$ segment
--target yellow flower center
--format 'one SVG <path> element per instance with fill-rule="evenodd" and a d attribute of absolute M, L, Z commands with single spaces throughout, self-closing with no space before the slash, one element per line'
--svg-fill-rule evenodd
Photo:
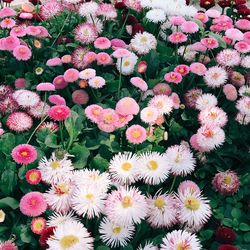
<path fill-rule="evenodd" d="M 150 160 L 147 164 L 148 169 L 153 170 L 153 171 L 157 170 L 159 166 L 157 162 L 154 160 Z"/>
<path fill-rule="evenodd" d="M 141 132 L 137 130 L 136 130 L 132 132 L 132 136 L 137 139 L 138 138 L 141 136 Z"/>
<path fill-rule="evenodd" d="M 99 109 L 95 109 L 94 111 L 93 109 L 93 113 L 96 117 L 97 116 L 100 114 L 100 110 Z"/>
<path fill-rule="evenodd" d="M 0 223 L 3 222 L 4 222 L 5 218 L 5 214 L 3 210 L 0 210 Z"/>
<path fill-rule="evenodd" d="M 32 181 L 36 181 L 38 177 L 38 174 L 36 172 L 32 172 L 29 176 L 29 179 Z"/>
<path fill-rule="evenodd" d="M 218 117 L 218 113 L 214 112 L 210 112 L 209 115 L 210 118 L 214 120 Z"/>
<path fill-rule="evenodd" d="M 56 169 L 60 167 L 61 166 L 60 162 L 56 161 L 54 161 L 50 163 L 50 167 L 53 169 Z"/>
<path fill-rule="evenodd" d="M 119 227 L 113 227 L 113 231 L 112 229 L 113 233 L 118 234 L 121 232 L 121 227 L 117 226 Z"/>
<path fill-rule="evenodd" d="M 130 65 L 130 61 L 125 61 L 124 64 L 125 67 L 128 67 Z"/>
<path fill-rule="evenodd" d="M 92 193 L 87 194 L 85 195 L 86 199 L 91 200 L 93 200 L 94 196 Z"/>
<path fill-rule="evenodd" d="M 187 198 L 184 203 L 185 207 L 189 209 L 194 211 L 198 210 L 200 206 L 200 202 L 197 198 L 191 196 L 187 197 Z"/>
<path fill-rule="evenodd" d="M 40 220 L 36 220 L 38 221 L 35 221 L 34 225 L 33 225 L 35 229 L 35 230 L 39 231 L 43 229 L 44 227 L 44 222 Z"/>
<path fill-rule="evenodd" d="M 166 204 L 163 198 L 159 197 L 154 201 L 155 208 L 156 207 L 159 209 L 165 208 L 164 207 Z"/>
<path fill-rule="evenodd" d="M 122 164 L 121 168 L 125 171 L 130 171 L 132 167 L 132 164 L 128 162 L 126 162 Z"/>
<path fill-rule="evenodd" d="M 123 208 L 127 208 L 132 206 L 133 203 L 131 197 L 127 196 L 125 196 L 122 200 L 122 204 Z"/>
<path fill-rule="evenodd" d="M 73 235 L 66 235 L 68 236 L 64 236 L 60 241 L 60 245 L 62 249 L 66 249 L 65 250 L 70 248 L 77 244 L 79 242 L 79 238 Z"/>
<path fill-rule="evenodd" d="M 178 152 L 177 155 L 175 159 L 175 162 L 178 163 L 181 161 L 181 156 Z"/>
<path fill-rule="evenodd" d="M 147 43 L 148 40 L 146 36 L 142 36 L 140 40 L 141 43 Z"/>
<path fill-rule="evenodd" d="M 228 175 L 226 176 L 225 176 L 223 181 L 226 185 L 230 185 L 232 181 L 232 178 Z"/>
<path fill-rule="evenodd" d="M 176 246 L 176 250 L 191 250 L 190 246 L 185 243 L 181 242 L 182 243 L 178 243 Z"/>
<path fill-rule="evenodd" d="M 28 156 L 28 152 L 26 151 L 24 151 L 20 153 L 22 156 Z"/>
<path fill-rule="evenodd" d="M 56 190 L 56 194 L 61 195 L 70 193 L 69 192 L 69 186 L 66 184 L 65 183 L 57 185 Z"/>

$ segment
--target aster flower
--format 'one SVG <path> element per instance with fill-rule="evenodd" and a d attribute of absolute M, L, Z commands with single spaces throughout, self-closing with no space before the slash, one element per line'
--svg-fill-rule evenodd
<path fill-rule="evenodd" d="M 130 52 L 130 55 L 122 58 L 118 58 L 118 59 L 116 63 L 116 67 L 119 72 L 124 75 L 129 75 L 133 73 L 135 68 L 135 66 L 137 62 L 138 58 L 134 53 Z"/>
<path fill-rule="evenodd" d="M 49 122 L 44 122 L 39 126 L 38 130 L 43 129 L 47 129 L 52 133 L 56 132 L 57 130 L 58 132 L 59 127 L 57 123 L 51 121 Z"/>
<path fill-rule="evenodd" d="M 160 249 L 156 246 L 152 244 L 154 243 L 151 243 L 147 242 L 144 246 L 144 248 L 141 244 L 137 250 L 157 250 Z"/>
<path fill-rule="evenodd" d="M 221 51 L 221 52 L 217 54 L 216 59 L 219 64 L 223 66 L 232 67 L 239 65 L 241 60 L 240 54 L 235 50 L 231 49 L 225 49 Z"/>
<path fill-rule="evenodd" d="M 214 176 L 212 183 L 215 190 L 219 192 L 220 194 L 225 195 L 231 195 L 235 194 L 238 190 L 240 185 L 240 183 L 239 179 L 237 175 L 234 171 L 228 170 L 227 171 L 218 173 Z"/>
<path fill-rule="evenodd" d="M 86 107 L 85 112 L 86 117 L 93 122 L 96 123 L 99 121 L 99 118 L 98 118 L 103 110 L 104 109 L 100 106 L 95 104 L 93 104 Z"/>
<path fill-rule="evenodd" d="M 193 171 L 195 167 L 195 160 L 191 151 L 187 146 L 181 145 L 176 145 L 168 148 L 166 152 L 167 163 L 171 170 L 170 170 L 174 175 L 178 175 L 185 176 Z"/>
<path fill-rule="evenodd" d="M 117 12 L 113 5 L 113 4 L 104 3 L 100 3 L 99 6 L 97 13 L 98 16 L 102 16 L 109 20 L 111 19 L 115 19 L 117 16 Z"/>
<path fill-rule="evenodd" d="M 201 249 L 201 245 L 196 235 L 190 233 L 186 231 L 178 230 L 179 231 L 175 230 L 166 235 L 163 239 L 163 243 L 161 246 L 160 250 L 166 250 L 183 249 L 187 248 L 185 249 L 199 250 Z"/>
<path fill-rule="evenodd" d="M 99 116 L 98 117 L 98 122 L 97 120 L 98 128 L 101 130 L 108 133 L 111 132 L 112 132 L 116 129 L 115 124 L 118 120 L 118 114 L 113 109 L 109 108 L 107 109 L 103 109 Z"/>
<path fill-rule="evenodd" d="M 39 170 L 35 169 L 31 169 L 27 171 L 25 177 L 26 177 L 26 181 L 30 184 L 32 185 L 36 185 L 40 183 L 41 179 L 41 172 Z"/>
<path fill-rule="evenodd" d="M 156 96 L 152 98 L 149 102 L 148 106 L 156 108 L 158 110 L 159 114 L 170 114 L 173 108 L 173 102 L 171 98 L 165 95 L 156 95 Z"/>
<path fill-rule="evenodd" d="M 170 168 L 167 162 L 167 158 L 165 154 L 161 155 L 160 153 L 156 152 L 146 152 L 148 153 L 144 153 L 139 156 L 138 166 L 138 170 L 139 178 L 144 182 L 147 184 L 152 185 L 157 185 L 164 182 L 168 177 Z"/>
<path fill-rule="evenodd" d="M 97 15 L 97 11 L 99 7 L 97 3 L 92 1 L 93 2 L 86 2 L 81 4 L 79 8 L 79 12 L 80 16 L 87 17 L 92 17 L 90 16 L 95 17 Z"/>
<path fill-rule="evenodd" d="M 2 100 L 0 100 L 0 113 L 13 113 L 13 112 L 18 110 L 19 108 L 19 106 L 15 99 L 14 99 L 12 95 L 11 95 L 9 96 L 8 96 Z"/>
<path fill-rule="evenodd" d="M 118 190 L 114 190 L 109 194 L 105 204 L 105 212 L 107 216 L 111 222 L 120 225 L 130 225 L 133 223 L 137 224 L 141 222 L 141 220 L 145 218 L 147 214 L 148 210 L 146 201 L 146 197 L 137 189 L 133 187 L 129 187 L 125 188 L 123 187 L 119 187 Z"/>
<path fill-rule="evenodd" d="M 90 235 L 87 230 L 83 225 L 82 223 L 73 221 L 68 221 L 58 226 L 54 231 L 54 233 L 53 237 L 52 237 L 47 240 L 48 248 L 49 250 L 53 250 L 58 249 L 56 250 L 73 249 L 78 249 L 93 250 L 93 239 Z"/>
<path fill-rule="evenodd" d="M 241 62 L 241 66 L 247 69 L 249 69 L 250 67 L 250 56 L 248 56 L 250 55 L 246 56 L 243 58 L 242 58 Z"/>
<path fill-rule="evenodd" d="M 106 85 L 106 82 L 104 78 L 99 76 L 96 76 L 94 77 L 88 81 L 89 86 L 95 89 L 97 89 L 101 88 Z"/>
<path fill-rule="evenodd" d="M 188 181 L 185 181 L 181 182 L 178 188 L 178 193 L 183 193 L 183 195 L 186 191 L 187 190 L 189 189 L 191 193 L 192 192 L 200 192 L 200 190 L 197 184 L 192 181 L 186 180 Z"/>
<path fill-rule="evenodd" d="M 153 124 L 156 123 L 157 120 L 159 115 L 158 110 L 154 107 L 147 107 L 143 109 L 142 109 L 140 113 L 140 117 L 142 121 L 149 124 Z"/>
<path fill-rule="evenodd" d="M 212 88 L 216 88 L 221 86 L 222 85 L 227 81 L 228 77 L 227 72 L 222 68 L 218 66 L 212 66 L 214 67 L 210 67 L 206 72 L 204 76 L 204 79 L 207 85 Z"/>
<path fill-rule="evenodd" d="M 122 184 L 130 184 L 135 182 L 138 178 L 138 168 L 139 160 L 138 156 L 134 155 L 130 152 L 126 152 L 122 153 L 119 153 L 114 156 L 111 160 L 109 166 L 109 170 L 111 177 L 114 181 L 119 183 Z"/>
<path fill-rule="evenodd" d="M 29 108 L 34 107 L 38 105 L 40 101 L 40 98 L 38 94 L 34 92 L 27 90 L 18 90 L 13 93 L 13 97 L 20 107 L 21 106 L 23 108 Z"/>
<path fill-rule="evenodd" d="M 133 224 L 125 225 L 118 225 L 111 222 L 110 222 L 108 218 L 104 217 L 100 224 L 99 229 L 100 237 L 104 243 L 105 243 L 113 248 L 116 247 L 123 247 L 127 245 L 129 240 L 131 239 L 134 233 L 135 229 L 134 225 Z"/>
<path fill-rule="evenodd" d="M 149 10 L 146 15 L 146 18 L 150 21 L 154 23 L 161 23 L 165 21 L 166 19 L 166 15 L 162 9 L 151 9 L 153 10 Z"/>
<path fill-rule="evenodd" d="M 124 116 L 133 115 L 137 115 L 139 112 L 140 108 L 137 102 L 133 98 L 129 97 L 124 97 L 118 101 L 116 105 L 116 109 L 115 109 L 118 114 Z"/>
<path fill-rule="evenodd" d="M 63 8 L 62 4 L 58 1 L 54 0 L 49 0 L 51 1 L 48 1 L 42 5 L 41 6 L 39 14 L 42 18 L 44 20 L 48 20 L 54 18 L 54 17 L 59 15 L 63 10 Z"/>
<path fill-rule="evenodd" d="M 98 34 L 96 28 L 93 24 L 89 23 L 81 23 L 83 24 L 79 24 L 74 31 L 75 35 L 75 39 L 83 44 L 89 44 L 95 41 L 95 40 L 98 36 Z"/>
<path fill-rule="evenodd" d="M 159 193 L 152 197 L 147 198 L 147 202 L 150 213 L 148 215 L 147 220 L 152 227 L 155 228 L 163 228 L 167 227 L 168 228 L 172 226 L 177 222 L 177 217 L 176 219 L 177 214 L 176 205 L 175 199 L 173 195 L 165 193 L 163 194 Z"/>
<path fill-rule="evenodd" d="M 56 227 L 69 221 L 79 221 L 79 219 L 78 218 L 74 216 L 72 211 L 68 212 L 70 213 L 62 213 L 52 212 L 54 213 L 50 216 L 49 217 L 46 223 L 47 227 Z"/>
<path fill-rule="evenodd" d="M 129 142 L 133 144 L 139 144 L 144 142 L 147 138 L 147 133 L 145 128 L 137 124 L 135 124 L 126 129 L 126 137 Z"/>
<path fill-rule="evenodd" d="M 210 208 L 209 201 L 198 192 L 193 192 L 189 189 L 188 189 L 183 193 L 178 193 L 177 200 L 178 212 L 178 218 L 180 222 L 181 223 L 194 230 L 196 230 L 200 228 L 200 226 L 206 223 L 210 217 L 212 213 Z"/>
<path fill-rule="evenodd" d="M 26 113 L 22 112 L 15 112 L 11 114 L 7 117 L 6 125 L 10 130 L 18 132 L 23 132 L 28 130 L 32 127 L 33 123 L 33 121 L 31 117 Z"/>
<path fill-rule="evenodd" d="M 56 105 L 52 107 L 48 110 L 48 116 L 54 120 L 59 121 L 65 120 L 70 116 L 71 112 L 71 111 L 68 106 L 62 105 Z"/>
<path fill-rule="evenodd" d="M 191 89 L 186 92 L 184 96 L 185 104 L 187 107 L 191 108 L 195 108 L 197 99 L 202 95 L 202 91 L 201 89 L 197 89 L 193 88 L 195 89 Z"/>

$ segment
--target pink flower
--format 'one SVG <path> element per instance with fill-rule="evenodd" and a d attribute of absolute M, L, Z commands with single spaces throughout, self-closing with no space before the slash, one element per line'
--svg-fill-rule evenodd
<path fill-rule="evenodd" d="M 196 19 L 202 22 L 202 23 L 206 23 L 209 19 L 207 15 L 205 13 L 199 12 L 193 17 Z"/>
<path fill-rule="evenodd" d="M 16 46 L 13 51 L 13 54 L 16 59 L 20 61 L 20 60 L 25 61 L 29 60 L 31 58 L 32 54 L 31 50 L 26 46 L 22 45 L 18 45 L 20 46 Z"/>
<path fill-rule="evenodd" d="M 104 109 L 100 106 L 95 104 L 91 105 L 90 104 L 87 108 L 86 106 L 85 113 L 86 117 L 93 122 L 96 123 L 99 121 L 99 117 L 103 110 Z"/>
<path fill-rule="evenodd" d="M 44 37 L 42 38 L 49 37 L 50 36 L 47 29 L 45 27 L 41 26 L 36 26 L 39 30 L 39 35 L 38 33 L 37 37 Z"/>
<path fill-rule="evenodd" d="M 178 26 L 182 25 L 182 23 L 184 23 L 186 21 L 184 17 L 180 16 L 173 16 L 169 18 L 170 23 L 173 25 Z"/>
<path fill-rule="evenodd" d="M 70 116 L 71 112 L 70 108 L 64 105 L 56 105 L 52 107 L 48 110 L 48 116 L 54 120 L 58 121 L 62 121 L 67 119 Z"/>
<path fill-rule="evenodd" d="M 34 218 L 31 222 L 31 231 L 36 234 L 40 235 L 44 230 L 46 227 L 46 220 L 42 217 L 36 217 L 38 218 Z"/>
<path fill-rule="evenodd" d="M 11 155 L 15 162 L 19 164 L 22 164 L 27 165 L 33 162 L 37 159 L 37 153 L 36 149 L 32 146 L 27 144 L 21 144 L 17 146 L 12 150 L 12 151 Z"/>
<path fill-rule="evenodd" d="M 238 29 L 245 30 L 250 30 L 250 21 L 246 19 L 242 19 L 238 20 L 235 24 L 235 25 Z"/>
<path fill-rule="evenodd" d="M 23 112 L 12 112 L 8 117 L 6 121 L 6 125 L 10 130 L 18 132 L 23 132 L 28 130 L 32 127 L 33 123 L 33 121 L 32 119 L 27 113 Z"/>
<path fill-rule="evenodd" d="M 27 26 L 25 30 L 27 34 L 27 35 L 36 36 L 38 36 L 40 33 L 40 29 L 36 26 L 28 26 L 28 28 Z"/>
<path fill-rule="evenodd" d="M 88 52 L 84 55 L 83 60 L 86 64 L 90 64 L 95 61 L 97 56 L 95 52 Z"/>
<path fill-rule="evenodd" d="M 128 57 L 132 54 L 126 49 L 122 48 L 120 48 L 116 49 L 113 53 L 112 56 L 116 58 L 121 58 Z"/>
<path fill-rule="evenodd" d="M 199 30 L 199 26 L 194 22 L 190 21 L 186 21 L 182 23 L 180 27 L 182 32 L 187 33 L 195 33 Z"/>
<path fill-rule="evenodd" d="M 9 7 L 4 7 L 4 8 L 0 10 L 0 18 L 11 17 L 9 16 L 14 16 L 16 15 L 16 11 Z"/>
<path fill-rule="evenodd" d="M 137 68 L 137 72 L 141 74 L 145 73 L 147 69 L 148 66 L 146 61 L 142 61 L 138 63 Z"/>
<path fill-rule="evenodd" d="M 180 73 L 174 72 L 168 72 L 170 73 L 166 73 L 164 76 L 164 78 L 167 82 L 171 83 L 175 83 L 177 84 L 181 82 L 182 80 L 182 75 Z"/>
<path fill-rule="evenodd" d="M 117 113 L 123 116 L 132 115 L 136 115 L 138 114 L 140 109 L 138 104 L 137 103 L 133 98 L 129 97 L 124 97 L 118 101 L 116 105 L 116 109 L 115 109 Z"/>
<path fill-rule="evenodd" d="M 233 44 L 233 41 L 229 38 L 227 36 L 223 36 L 223 39 L 227 45 L 229 45 Z"/>
<path fill-rule="evenodd" d="M 2 42 L 3 50 L 7 50 L 10 51 L 14 50 L 14 48 L 20 45 L 20 41 L 17 37 L 13 36 L 9 36 L 5 38 L 2 38 Z"/>
<path fill-rule="evenodd" d="M 197 62 L 193 63 L 190 65 L 190 68 L 191 72 L 200 76 L 206 75 L 205 74 L 207 70 L 207 69 L 204 64 Z"/>
<path fill-rule="evenodd" d="M 58 66 L 62 65 L 62 60 L 60 58 L 57 57 L 47 60 L 46 65 L 49 66 Z"/>
<path fill-rule="evenodd" d="M 201 146 L 200 145 L 198 142 L 197 138 L 197 134 L 195 134 L 191 136 L 190 141 L 191 146 L 196 150 L 200 152 L 206 152 L 206 149 Z"/>
<path fill-rule="evenodd" d="M 89 44 L 95 41 L 95 40 L 98 36 L 98 33 L 95 25 L 94 24 L 85 22 L 86 23 L 82 23 L 77 26 L 74 31 L 75 35 L 75 39 L 83 44 Z"/>
<path fill-rule="evenodd" d="M 38 192 L 29 192 L 21 198 L 20 205 L 20 209 L 23 214 L 27 216 L 34 217 L 38 216 L 45 212 L 47 208 L 47 204 L 44 198 L 42 193 Z"/>
<path fill-rule="evenodd" d="M 32 185 L 38 185 L 40 183 L 41 179 L 42 179 L 40 170 L 36 169 L 31 169 L 27 171 L 25 177 L 27 182 Z"/>
<path fill-rule="evenodd" d="M 26 82 L 25 78 L 17 78 L 15 81 L 15 87 L 18 88 L 25 88 L 26 86 Z"/>
<path fill-rule="evenodd" d="M 64 57 L 63 55 L 61 59 L 62 63 L 66 64 L 71 63 L 72 59 L 72 56 L 70 55 L 64 55 Z"/>
<path fill-rule="evenodd" d="M 138 77 L 132 77 L 130 80 L 131 84 L 138 88 L 142 91 L 144 92 L 148 89 L 148 85 L 147 84 L 142 78 Z"/>
<path fill-rule="evenodd" d="M 172 91 L 171 87 L 166 83 L 159 83 L 155 85 L 153 89 L 154 94 L 157 95 L 167 95 L 167 96 L 171 95 Z"/>
<path fill-rule="evenodd" d="M 202 52 L 206 52 L 207 48 L 200 42 L 195 42 L 197 43 L 191 44 L 191 48 L 193 51 Z"/>
<path fill-rule="evenodd" d="M 104 37 L 99 37 L 95 40 L 94 45 L 94 47 L 98 49 L 105 50 L 103 49 L 107 49 L 111 47 L 111 42 L 108 38 Z"/>
<path fill-rule="evenodd" d="M 113 132 L 116 128 L 115 124 L 116 124 L 119 118 L 118 114 L 113 109 L 109 108 L 107 109 L 103 109 L 99 116 L 98 115 L 98 120 L 97 125 L 98 123 L 98 128 L 103 131 L 108 133 Z"/>
<path fill-rule="evenodd" d="M 243 41 L 247 42 L 250 46 L 250 31 L 246 32 L 245 32 L 243 36 Z"/>
<path fill-rule="evenodd" d="M 210 49 L 214 49 L 219 47 L 219 43 L 218 43 L 217 39 L 211 37 L 209 38 L 205 38 L 201 39 L 201 44 L 205 46 L 206 48 Z"/>
<path fill-rule="evenodd" d="M 127 47 L 126 43 L 122 40 L 117 38 L 113 39 L 112 38 L 111 43 L 112 49 L 115 50 L 119 48 L 125 48 Z"/>
<path fill-rule="evenodd" d="M 32 13 L 28 13 L 22 12 L 19 14 L 19 18 L 24 19 L 25 19 L 29 20 L 33 18 L 33 14 Z"/>
<path fill-rule="evenodd" d="M 173 32 L 168 38 L 168 40 L 172 43 L 176 44 L 185 42 L 187 41 L 187 37 L 184 33 L 180 32 Z"/>
<path fill-rule="evenodd" d="M 52 83 L 46 82 L 42 82 L 44 83 L 41 83 L 36 86 L 36 90 L 39 91 L 55 91 L 55 87 Z"/>
<path fill-rule="evenodd" d="M 6 18 L 2 20 L 0 24 L 1 28 L 5 28 L 10 29 L 15 26 L 16 23 L 15 20 L 14 20 L 11 18 Z"/>
<path fill-rule="evenodd" d="M 178 95 L 179 94 L 173 93 L 172 93 L 170 97 L 170 98 L 172 101 L 172 102 L 174 109 L 179 109 L 180 105 L 181 101 L 180 103 L 180 99 Z"/>
<path fill-rule="evenodd" d="M 58 76 L 54 78 L 53 83 L 55 85 L 55 89 L 64 89 L 68 84 L 68 82 L 66 82 L 63 75 L 58 75 Z"/>
<path fill-rule="evenodd" d="M 126 137 L 129 142 L 133 144 L 139 144 L 144 142 L 147 138 L 147 133 L 145 128 L 139 125 L 131 125 L 126 131 Z"/>
<path fill-rule="evenodd" d="M 89 96 L 85 90 L 75 90 L 72 94 L 72 99 L 73 103 L 81 105 L 83 105 L 87 104 L 89 100 Z"/>
<path fill-rule="evenodd" d="M 158 110 L 156 108 L 152 107 L 147 107 L 143 109 L 142 109 L 140 113 L 140 117 L 143 122 L 153 125 L 157 120 L 159 116 Z"/>
<path fill-rule="evenodd" d="M 106 82 L 104 78 L 99 76 L 94 76 L 96 77 L 91 78 L 88 83 L 90 87 L 97 89 L 102 88 L 104 85 L 105 87 Z"/>
<path fill-rule="evenodd" d="M 246 53 L 250 52 L 250 44 L 246 43 L 248 42 L 242 41 L 237 42 L 234 46 L 234 47 L 238 52 L 242 53 Z"/>
<path fill-rule="evenodd" d="M 236 100 L 238 96 L 236 88 L 231 84 L 227 84 L 223 86 L 223 91 L 227 99 L 231 101 L 235 101 Z"/>
<path fill-rule="evenodd" d="M 17 27 L 13 27 L 10 32 L 10 36 L 22 37 L 26 35 L 26 32 L 24 27 L 20 26 L 15 26 Z"/>
<path fill-rule="evenodd" d="M 180 193 L 184 194 L 188 189 L 192 191 L 190 192 L 199 192 L 201 191 L 197 184 L 195 182 L 188 180 L 186 181 L 182 181 L 179 186 L 178 189 L 178 193 Z"/>
<path fill-rule="evenodd" d="M 122 116 L 118 114 L 118 120 L 114 123 L 116 124 L 114 124 L 116 128 L 121 128 L 128 124 L 130 120 L 131 121 L 133 119 L 133 115 L 123 116 Z"/>
<path fill-rule="evenodd" d="M 17 246 L 10 240 L 3 242 L 0 243 L 0 250 L 18 250 Z"/>
<path fill-rule="evenodd" d="M 108 65 L 112 63 L 112 59 L 109 54 L 108 54 L 104 52 L 101 52 L 97 54 L 96 59 L 98 64 L 101 65 Z"/>
<path fill-rule="evenodd" d="M 190 70 L 188 66 L 183 64 L 176 66 L 174 70 L 174 72 L 181 74 L 183 76 L 187 75 L 188 74 Z"/>
<path fill-rule="evenodd" d="M 225 33 L 226 36 L 234 41 L 239 41 L 243 40 L 244 36 L 243 38 L 243 34 L 240 30 L 233 28 L 229 28 L 231 29 L 227 29 Z"/>
<path fill-rule="evenodd" d="M 205 12 L 205 13 L 208 17 L 215 18 L 219 18 L 221 16 L 221 12 L 215 9 L 210 9 Z"/>
<path fill-rule="evenodd" d="M 79 71 L 73 68 L 71 68 L 65 71 L 63 76 L 65 81 L 68 82 L 74 82 L 78 80 L 79 78 Z"/>
<path fill-rule="evenodd" d="M 66 105 L 66 101 L 65 100 L 62 96 L 58 95 L 50 95 L 48 99 L 52 104 L 59 105 Z"/>

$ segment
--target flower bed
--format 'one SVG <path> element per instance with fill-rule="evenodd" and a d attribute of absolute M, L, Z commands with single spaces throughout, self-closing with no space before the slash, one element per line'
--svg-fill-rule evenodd
<path fill-rule="evenodd" d="M 1 117 L 0 138 L 0 249 L 73 249 L 89 249 L 106 250 L 110 249 L 183 250 L 216 249 L 220 250 L 249 249 L 250 241 L 249 202 L 249 189 L 250 177 L 247 169 L 250 162 L 249 152 L 250 94 L 250 23 L 247 16 L 230 8 L 220 11 L 213 9 L 202 12 L 182 1 L 149 0 L 95 1 L 82 2 L 69 0 L 62 1 L 50 0 L 42 4 L 34 5 L 26 3 L 17 10 L 2 6 L 0 10 L 0 83 L 0 113 Z"/>

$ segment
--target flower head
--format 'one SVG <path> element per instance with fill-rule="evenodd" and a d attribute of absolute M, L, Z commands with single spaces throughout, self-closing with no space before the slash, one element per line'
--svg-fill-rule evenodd
<path fill-rule="evenodd" d="M 13 51 L 13 54 L 16 59 L 20 61 L 20 60 L 25 61 L 29 60 L 31 58 L 32 54 L 31 50 L 26 46 L 22 45 L 19 45 L 15 47 Z"/>
<path fill-rule="evenodd" d="M 16 163 L 21 164 L 27 165 L 33 162 L 37 159 L 37 153 L 36 149 L 32 146 L 27 144 L 21 144 L 17 146 L 16 146 L 12 151 L 11 155 L 13 159 Z"/>
<path fill-rule="evenodd" d="M 116 112 L 121 115 L 125 116 L 130 115 L 137 115 L 139 113 L 139 109 L 140 109 L 138 104 L 137 103 L 133 98 L 129 97 L 124 97 L 117 102 L 116 107 Z"/>
<path fill-rule="evenodd" d="M 71 112 L 69 108 L 67 106 L 63 105 L 56 105 L 52 107 L 48 110 L 48 113 L 49 117 L 53 119 L 53 120 L 60 121 L 65 120 L 70 116 Z"/>
<path fill-rule="evenodd" d="M 32 119 L 27 113 L 23 112 L 15 112 L 11 114 L 7 117 L 6 125 L 10 130 L 18 132 L 23 132 L 28 130 L 32 127 L 33 123 L 33 121 Z"/>
<path fill-rule="evenodd" d="M 126 131 L 126 137 L 129 142 L 133 144 L 139 144 L 144 142 L 147 138 L 147 133 L 145 128 L 139 125 L 135 125 L 137 124 L 130 126 Z"/>
<path fill-rule="evenodd" d="M 38 234 L 40 235 L 42 232 L 46 227 L 46 220 L 42 217 L 37 217 L 39 218 L 34 218 L 31 222 L 31 229 L 33 233 Z"/>
<path fill-rule="evenodd" d="M 25 177 L 26 177 L 26 181 L 30 184 L 32 185 L 36 185 L 39 184 L 42 178 L 41 177 L 41 172 L 39 170 L 35 169 L 31 169 L 27 171 Z"/>

